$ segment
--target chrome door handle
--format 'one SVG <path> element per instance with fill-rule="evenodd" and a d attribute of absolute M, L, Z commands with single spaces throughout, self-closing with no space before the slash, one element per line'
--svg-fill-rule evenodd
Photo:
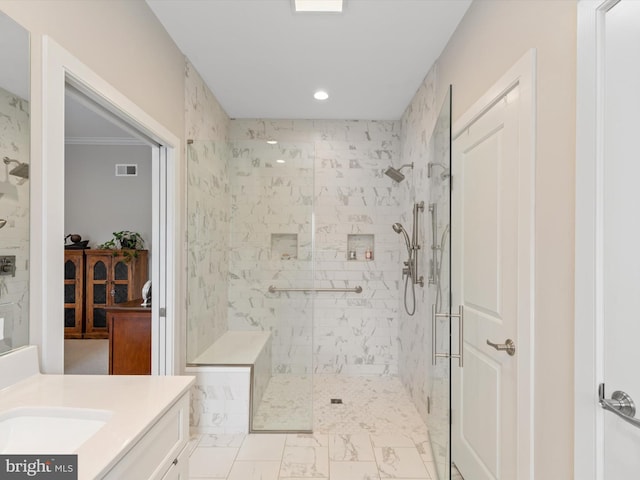
<path fill-rule="evenodd" d="M 599 397 L 599 402 L 602 408 L 615 414 L 625 421 L 639 428 L 640 428 L 640 420 L 635 418 L 636 409 L 635 404 L 631 397 L 626 393 L 622 391 L 614 391 L 611 399 L 605 399 L 604 383 L 600 383 L 598 391 Z"/>
<path fill-rule="evenodd" d="M 516 352 L 516 348 L 515 344 L 512 339 L 507 339 L 504 344 L 498 344 L 494 343 L 487 339 L 486 344 L 492 347 L 499 351 L 506 351 L 507 355 L 514 356 Z"/>

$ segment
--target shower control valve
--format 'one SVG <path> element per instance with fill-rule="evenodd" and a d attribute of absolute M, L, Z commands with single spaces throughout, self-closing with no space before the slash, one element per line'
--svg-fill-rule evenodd
<path fill-rule="evenodd" d="M 402 277 L 407 276 L 411 277 L 411 268 L 409 264 L 409 261 L 405 261 L 403 262 L 404 266 L 402 270 Z"/>
<path fill-rule="evenodd" d="M 16 267 L 16 255 L 9 255 L 7 256 L 0 256 L 0 275 L 7 276 L 11 276 L 15 277 Z"/>

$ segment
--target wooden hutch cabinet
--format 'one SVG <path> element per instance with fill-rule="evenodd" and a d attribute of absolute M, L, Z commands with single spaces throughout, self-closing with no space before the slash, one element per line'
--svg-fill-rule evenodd
<path fill-rule="evenodd" d="M 132 300 L 140 297 L 143 285 L 148 279 L 148 250 L 85 250 L 86 275 L 85 280 L 86 287 L 85 310 L 85 329 L 84 338 L 108 338 L 108 328 L 106 307 Z"/>
<path fill-rule="evenodd" d="M 64 308 L 65 338 L 108 338 L 107 307 L 140 298 L 143 285 L 148 279 L 148 250 L 107 250 L 87 249 L 85 250 L 65 250 L 64 283 Z"/>
<path fill-rule="evenodd" d="M 64 332 L 65 338 L 82 338 L 83 331 L 84 307 L 84 254 L 83 250 L 65 250 L 64 279 Z"/>

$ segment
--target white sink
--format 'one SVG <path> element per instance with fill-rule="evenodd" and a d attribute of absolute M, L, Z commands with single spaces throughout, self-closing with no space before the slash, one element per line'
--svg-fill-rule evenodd
<path fill-rule="evenodd" d="M 0 453 L 11 454 L 59 454 L 72 453 L 99 430 L 111 418 L 112 412 L 105 410 L 78 408 L 46 407 L 20 407 L 0 413 Z"/>

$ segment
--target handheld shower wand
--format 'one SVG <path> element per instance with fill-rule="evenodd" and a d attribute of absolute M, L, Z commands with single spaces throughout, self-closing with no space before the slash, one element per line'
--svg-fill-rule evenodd
<path fill-rule="evenodd" d="M 407 248 L 408 251 L 410 255 L 412 250 L 411 245 L 408 234 L 402 225 L 402 224 L 398 223 L 394 223 L 392 226 L 393 229 L 396 233 L 401 234 L 401 232 L 404 236 L 405 241 Z"/>

